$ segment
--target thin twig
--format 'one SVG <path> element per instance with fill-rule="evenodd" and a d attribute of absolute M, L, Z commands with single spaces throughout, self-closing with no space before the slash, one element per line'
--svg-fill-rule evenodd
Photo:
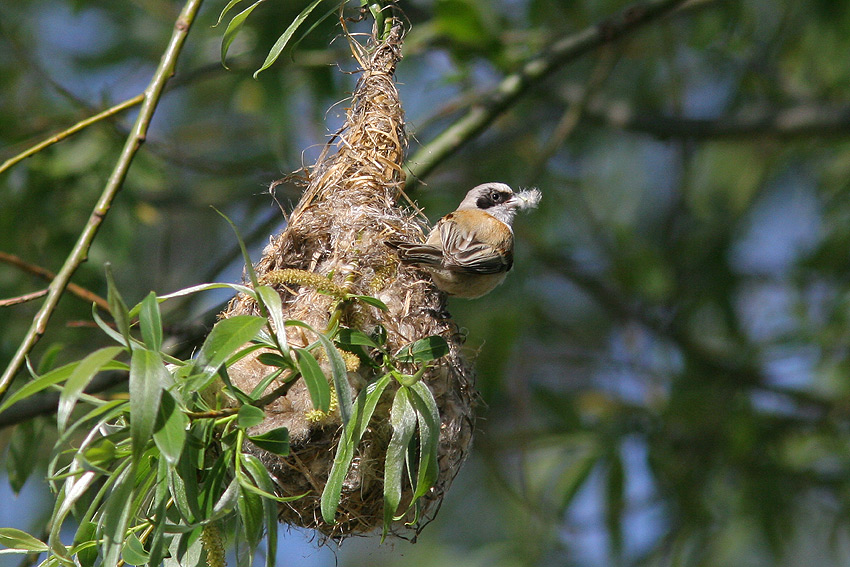
<path fill-rule="evenodd" d="M 0 308 L 12 306 L 33 301 L 47 295 L 48 291 L 47 289 L 43 289 L 34 292 L 6 299 L 0 300 Z"/>
<path fill-rule="evenodd" d="M 493 92 L 482 97 L 481 102 L 470 108 L 467 113 L 433 140 L 418 150 L 405 165 L 410 174 L 407 178 L 406 186 L 411 187 L 455 151 L 480 133 L 529 89 L 547 77 L 558 68 L 600 46 L 617 40 L 648 23 L 657 20 L 684 4 L 688 0 L 651 0 L 647 2 L 632 5 L 613 17 L 556 42 L 549 50 L 524 64 L 519 71 L 506 77 Z"/>
<path fill-rule="evenodd" d="M 47 298 L 35 317 L 31 326 L 20 346 L 0 379 L 0 398 L 4 394 L 28 354 L 44 333 L 48 322 L 71 277 L 80 264 L 86 260 L 90 246 L 113 201 L 121 187 L 134 157 L 145 138 L 152 117 L 161 96 L 164 85 L 174 72 L 176 61 L 202 0 L 188 0 L 176 22 L 169 44 L 149 85 L 145 90 L 144 99 L 137 119 L 103 191 L 73 249 L 56 277 L 50 285 Z"/>
<path fill-rule="evenodd" d="M 62 140 L 76 133 L 97 122 L 114 115 L 139 104 L 144 100 L 146 94 L 142 93 L 134 97 L 79 122 L 67 129 L 54 135 L 49 138 L 14 156 L 6 160 L 0 167 L 0 174 L 1 174 L 17 163 Z"/>
<path fill-rule="evenodd" d="M 14 255 L 0 251 L 0 262 L 4 262 L 15 266 L 26 272 L 37 276 L 49 282 L 54 280 L 56 276 L 53 272 L 39 266 L 30 263 Z M 102 310 L 109 311 L 109 306 L 107 300 L 100 296 L 76 284 L 69 282 L 67 285 L 67 291 L 90 303 L 96 303 Z M 36 293 L 42 293 L 38 297 L 48 292 L 45 291 Z"/>

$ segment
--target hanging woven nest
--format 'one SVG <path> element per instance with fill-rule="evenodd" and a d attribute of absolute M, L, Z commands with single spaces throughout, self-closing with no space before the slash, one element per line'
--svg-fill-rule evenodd
<path fill-rule="evenodd" d="M 445 310 L 445 298 L 421 271 L 401 266 L 385 240 L 424 241 L 423 222 L 398 204 L 406 178 L 402 166 L 406 145 L 404 115 L 392 75 L 401 56 L 402 28 L 396 20 L 384 42 L 373 39 L 364 47 L 351 39 L 352 51 L 362 70 L 344 126 L 316 163 L 307 170 L 308 184 L 284 231 L 271 239 L 255 269 L 260 283 L 273 286 L 281 296 L 285 318 L 302 321 L 319 330 L 328 328 L 333 312 L 340 325 L 368 334 L 385 333 L 386 349 L 390 353 L 421 338 L 436 335 L 448 342 L 448 354 L 430 364 L 421 379 L 434 396 L 440 413 L 437 480 L 413 509 L 405 506 L 413 497 L 410 483 L 405 477 L 399 511 L 409 510 L 404 520 L 415 522 L 409 527 L 396 520 L 390 531 L 398 535 L 419 531 L 434 515 L 470 448 L 474 426 L 473 408 L 475 397 L 473 369 L 462 354 L 463 338 Z M 342 432 L 339 410 L 316 412 L 304 380 L 297 380 L 283 397 L 265 407 L 266 420 L 250 432 L 256 434 L 284 426 L 290 431 L 290 455 L 276 456 L 247 443 L 245 448 L 258 456 L 272 473 L 281 496 L 307 495 L 280 505 L 280 522 L 318 530 L 321 534 L 336 539 L 381 528 L 384 518 L 384 464 L 392 430 L 389 417 L 393 391 L 399 388 L 395 380 L 390 383 L 372 417 L 345 476 L 334 524 L 323 521 L 321 498 Z M 247 357 L 228 369 L 233 384 L 248 392 L 275 369 L 258 361 L 261 351 Z M 379 377 L 381 371 L 348 354 L 345 362 L 353 397 Z M 233 300 L 222 317 L 258 313 L 258 305 L 243 294 Z M 290 346 L 305 347 L 316 340 L 315 334 L 303 327 L 288 327 L 286 336 Z M 340 302 L 332 290 L 375 297 L 386 305 L 386 311 L 362 301 Z M 327 357 L 317 356 L 326 376 L 331 376 Z"/>

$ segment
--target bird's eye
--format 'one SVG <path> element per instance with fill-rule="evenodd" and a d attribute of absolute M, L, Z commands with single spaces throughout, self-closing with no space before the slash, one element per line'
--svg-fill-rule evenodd
<path fill-rule="evenodd" d="M 503 194 L 498 192 L 495 192 L 491 193 L 491 200 L 495 203 L 500 203 L 503 199 Z"/>

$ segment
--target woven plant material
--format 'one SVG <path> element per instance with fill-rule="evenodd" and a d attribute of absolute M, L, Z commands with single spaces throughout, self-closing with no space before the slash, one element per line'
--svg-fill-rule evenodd
<path fill-rule="evenodd" d="M 391 530 L 398 535 L 416 533 L 433 517 L 470 448 L 473 433 L 474 373 L 462 353 L 463 338 L 445 310 L 445 298 L 421 271 L 401 266 L 385 240 L 424 241 L 425 227 L 417 217 L 398 205 L 405 179 L 402 165 L 406 144 L 403 113 L 393 75 L 400 56 L 402 28 L 396 23 L 385 42 L 371 41 L 366 48 L 351 39 L 352 51 L 362 69 L 343 128 L 307 173 L 308 184 L 284 231 L 271 239 L 255 269 L 261 283 L 274 286 L 282 299 L 285 317 L 306 322 L 319 331 L 326 328 L 338 300 L 333 290 L 376 297 L 389 307 L 387 312 L 359 301 L 345 302 L 338 315 L 341 325 L 368 333 L 384 328 L 389 353 L 424 337 L 438 334 L 448 342 L 449 354 L 433 363 L 422 378 L 439 406 L 441 425 L 438 455 L 439 473 L 436 483 L 421 500 L 420 516 L 409 529 L 397 521 Z M 273 473 L 281 496 L 308 495 L 280 506 L 280 521 L 317 530 L 325 536 L 340 539 L 353 534 L 370 532 L 382 525 L 384 458 L 392 431 L 388 418 L 394 383 L 382 397 L 345 478 L 335 525 L 323 522 L 319 500 L 330 471 L 341 432 L 341 420 L 333 405 L 329 413 L 315 411 L 303 379 L 296 382 L 283 397 L 266 406 L 266 420 L 250 432 L 255 434 L 283 426 L 290 430 L 291 454 L 282 458 L 246 444 Z M 257 361 L 258 351 L 228 369 L 233 384 L 249 392 L 274 369 Z M 353 396 L 377 377 L 372 367 L 360 364 L 356 356 L 345 357 Z M 237 296 L 222 315 L 258 314 L 257 305 L 247 296 Z M 311 330 L 287 327 L 289 345 L 303 347 L 317 340 Z M 404 485 L 401 511 L 411 499 L 411 486 Z M 326 375 L 331 376 L 327 361 L 318 356 Z"/>

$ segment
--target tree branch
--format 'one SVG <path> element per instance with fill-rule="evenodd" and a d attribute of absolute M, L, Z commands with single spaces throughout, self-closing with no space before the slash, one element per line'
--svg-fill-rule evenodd
<path fill-rule="evenodd" d="M 26 272 L 37 276 L 49 282 L 54 280 L 56 276 L 53 272 L 39 266 L 30 263 L 14 255 L 0 251 L 0 262 L 4 262 L 15 266 Z M 67 286 L 67 290 L 71 293 L 90 303 L 96 303 L 102 310 L 109 311 L 109 306 L 107 301 L 102 297 L 76 284 L 68 282 Z M 47 291 L 41 291 L 36 293 L 43 295 Z M 34 294 L 28 294 L 29 297 Z"/>
<path fill-rule="evenodd" d="M 481 101 L 469 109 L 466 114 L 429 143 L 419 149 L 404 165 L 410 173 L 406 185 L 409 189 L 419 179 L 424 177 L 451 154 L 480 133 L 529 89 L 543 80 L 558 68 L 600 46 L 617 40 L 648 23 L 658 19 L 684 4 L 688 0 L 650 0 L 629 7 L 604 21 L 555 43 L 549 50 L 524 64 L 519 71 L 506 77 L 493 92 L 482 97 Z"/>
<path fill-rule="evenodd" d="M 691 119 L 678 117 L 652 116 L 634 111 L 625 104 L 596 102 L 588 105 L 585 115 L 588 119 L 616 128 L 649 134 L 658 138 L 713 139 L 722 138 L 729 139 L 763 137 L 786 139 L 798 137 L 827 136 L 850 136 L 850 107 L 821 107 L 810 105 L 802 105 L 778 110 L 766 107 L 751 107 L 735 114 L 714 119 Z"/>
<path fill-rule="evenodd" d="M 137 119 L 103 191 L 74 247 L 56 277 L 50 285 L 46 300 L 35 316 L 32 325 L 0 379 L 0 399 L 5 392 L 28 354 L 44 333 L 50 317 L 75 270 L 87 257 L 90 246 L 123 183 L 136 152 L 144 141 L 152 117 L 161 96 L 165 83 L 173 74 L 177 59 L 202 0 L 188 0 L 176 22 L 169 44 L 164 53 L 150 83 L 144 93 L 144 99 Z"/>

